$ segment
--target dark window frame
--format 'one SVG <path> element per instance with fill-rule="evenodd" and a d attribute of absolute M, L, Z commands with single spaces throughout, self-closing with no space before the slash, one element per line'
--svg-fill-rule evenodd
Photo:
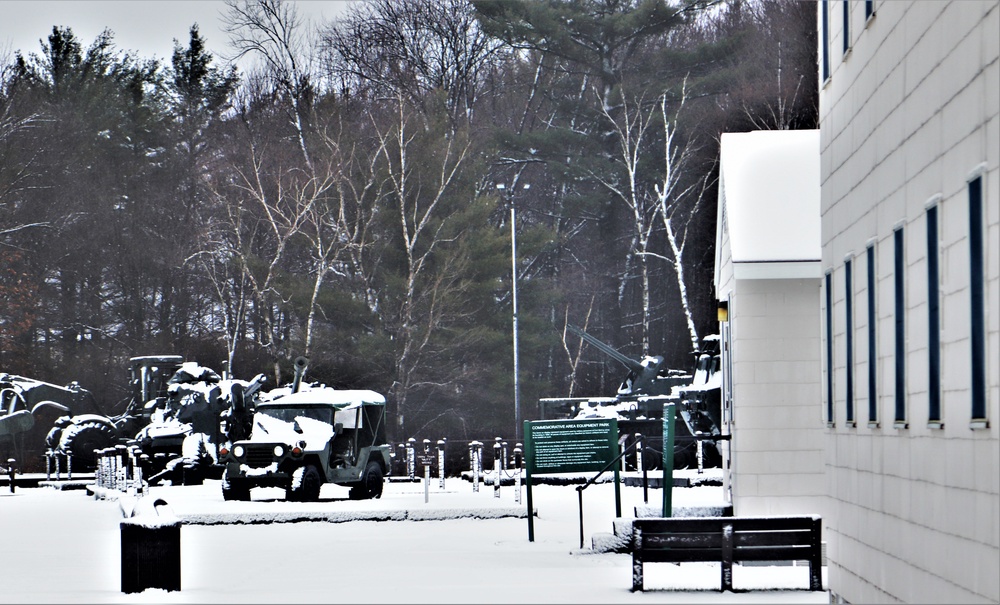
<path fill-rule="evenodd" d="M 868 382 L 867 386 L 868 394 L 868 427 L 873 428 L 879 428 L 877 380 L 878 376 L 877 366 L 878 362 L 877 353 L 877 286 L 876 271 L 875 242 L 870 242 L 866 247 L 867 281 L 867 322 L 868 354 Z"/>
<path fill-rule="evenodd" d="M 842 0 L 843 32 L 843 39 L 842 50 L 844 55 L 847 55 L 851 49 L 850 38 L 850 0 Z"/>
<path fill-rule="evenodd" d="M 985 266 L 985 228 L 983 195 L 984 189 L 984 169 L 981 167 L 971 174 L 968 183 L 970 295 L 970 310 L 971 382 L 970 386 L 971 420 L 971 428 L 988 428 L 987 407 L 986 345 Z"/>
<path fill-rule="evenodd" d="M 821 16 L 821 41 L 822 45 L 821 62 L 821 76 L 820 83 L 822 84 L 831 78 L 829 52 L 829 13 L 828 0 L 821 0 L 820 6 Z"/>
<path fill-rule="evenodd" d="M 908 428 L 906 409 L 906 358 L 907 350 L 906 346 L 905 295 L 905 238 L 904 226 L 900 225 L 893 230 L 894 264 L 894 347 L 895 360 L 894 427 L 902 429 Z"/>
<path fill-rule="evenodd" d="M 928 426 L 932 428 L 943 427 L 941 407 L 941 332 L 940 285 L 939 204 L 939 195 L 929 201 L 925 209 L 926 228 L 927 278 L 928 354 Z"/>
<path fill-rule="evenodd" d="M 854 330 L 853 303 L 853 258 L 849 255 L 844 259 L 845 307 L 845 415 L 846 425 L 850 427 L 856 426 L 854 403 Z"/>
<path fill-rule="evenodd" d="M 827 414 L 827 424 L 831 427 L 835 426 L 834 419 L 834 402 L 833 398 L 834 392 L 833 359 L 833 315 L 832 304 L 833 300 L 832 291 L 832 272 L 827 271 L 825 275 L 826 301 L 826 308 L 825 312 L 826 320 L 826 370 Z"/>

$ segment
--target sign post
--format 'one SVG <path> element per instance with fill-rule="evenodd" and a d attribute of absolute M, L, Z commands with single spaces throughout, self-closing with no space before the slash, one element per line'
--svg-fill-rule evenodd
<path fill-rule="evenodd" d="M 588 419 L 533 421 L 524 421 L 528 525 L 529 541 L 534 541 L 532 483 L 532 476 L 538 473 L 601 472 L 618 456 L 618 432 L 617 419 L 606 419 Z M 616 468 L 615 475 L 616 510 L 621 512 L 619 476 Z"/>
<path fill-rule="evenodd" d="M 665 403 L 663 411 L 663 480 L 663 494 L 662 517 L 672 517 L 672 496 L 674 457 L 675 409 L 673 403 Z"/>

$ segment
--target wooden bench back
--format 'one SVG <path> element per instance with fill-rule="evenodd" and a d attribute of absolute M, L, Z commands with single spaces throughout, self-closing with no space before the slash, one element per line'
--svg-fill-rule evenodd
<path fill-rule="evenodd" d="M 723 559 L 734 561 L 800 560 L 807 561 L 818 556 L 821 551 L 821 521 L 819 516 L 800 516 L 796 517 L 711 517 L 689 518 L 643 518 L 633 520 L 634 547 L 646 562 L 662 562 L 715 561 Z M 732 553 L 723 553 L 728 544 Z M 728 531 L 732 533 L 729 540 L 724 539 Z"/>

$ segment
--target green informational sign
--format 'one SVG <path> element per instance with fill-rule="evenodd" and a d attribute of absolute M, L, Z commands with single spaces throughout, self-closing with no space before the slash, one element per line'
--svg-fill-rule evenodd
<path fill-rule="evenodd" d="M 573 420 L 524 421 L 526 479 L 529 541 L 534 541 L 532 478 L 533 474 L 564 473 L 600 473 L 614 466 L 615 484 L 616 515 L 621 517 L 620 478 L 617 464 L 613 464 L 619 457 L 617 419 L 577 419 Z M 582 533 L 582 499 L 581 495 L 581 537 Z"/>
<path fill-rule="evenodd" d="M 583 419 L 579 420 L 559 420 L 527 422 L 525 436 L 528 472 L 533 474 L 541 473 L 594 472 L 602 471 L 617 455 L 617 442 L 618 436 L 617 419 Z"/>

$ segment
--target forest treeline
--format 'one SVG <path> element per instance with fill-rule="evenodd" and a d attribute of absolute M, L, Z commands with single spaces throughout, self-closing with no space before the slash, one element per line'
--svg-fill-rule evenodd
<path fill-rule="evenodd" d="M 273 383 L 289 379 L 296 356 L 310 357 L 309 379 L 344 388 L 370 388 L 388 395 L 394 440 L 425 433 L 461 439 L 514 434 L 512 272 L 516 268 L 520 402 L 523 418 L 533 418 L 538 397 L 614 394 L 625 369 L 565 330 L 573 323 L 632 357 L 662 354 L 672 368 L 691 369 L 702 338 L 717 329 L 712 283 L 720 132 L 817 127 L 815 5 L 793 0 L 371 0 L 353 5 L 333 22 L 307 25 L 290 1 L 229 0 L 225 16 L 232 55 L 224 59 L 210 54 L 195 23 L 166 65 L 117 47 L 111 32 L 83 41 L 68 27 L 54 26 L 38 49 L 19 49 L 0 59 L 0 370 L 61 384 L 77 380 L 114 411 L 124 393 L 128 357 L 172 353 L 245 379 L 263 371 Z M 237 72 L 234 58 L 255 67 Z"/>

